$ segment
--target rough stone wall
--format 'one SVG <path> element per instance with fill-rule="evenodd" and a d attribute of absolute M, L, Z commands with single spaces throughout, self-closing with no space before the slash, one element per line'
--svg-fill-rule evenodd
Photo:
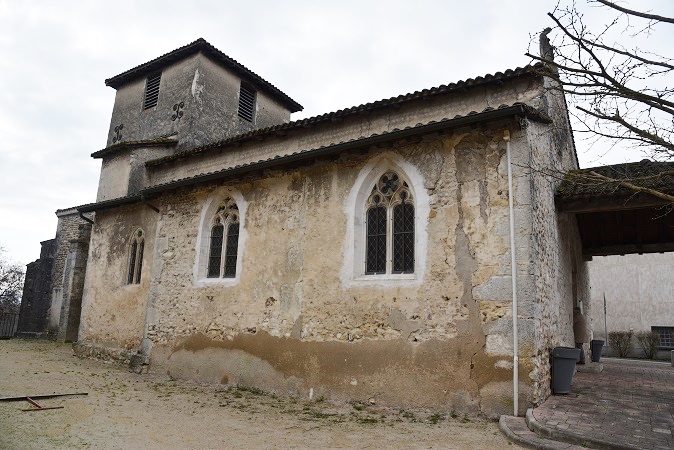
<path fill-rule="evenodd" d="M 369 400 L 387 404 L 484 413 L 493 416 L 512 411 L 512 339 L 507 177 L 503 128 L 464 130 L 361 154 L 353 154 L 289 171 L 273 171 L 220 186 L 181 190 L 156 200 L 160 215 L 140 204 L 98 213 L 92 235 L 80 335 L 82 348 L 103 347 L 130 350 L 139 346 L 147 323 L 145 351 L 149 351 L 153 365 L 169 371 L 172 375 L 214 382 L 251 385 L 283 393 L 306 395 L 311 387 L 316 394 L 335 398 Z M 345 285 L 340 277 L 343 270 L 350 205 L 345 204 L 360 172 L 376 157 L 403 162 L 419 171 L 429 204 L 425 227 L 415 232 L 428 234 L 423 279 L 390 284 Z M 193 278 L 201 210 L 210 195 L 238 192 L 248 205 L 243 227 L 247 233 L 239 281 L 232 285 L 199 285 Z M 526 304 L 533 304 L 532 255 L 526 239 L 532 232 L 530 184 L 525 168 L 517 166 L 515 188 L 518 211 L 518 258 L 522 263 L 521 295 Z M 137 286 L 125 286 L 128 235 L 139 225 L 147 233 L 143 274 L 153 274 Z M 521 401 L 523 408 L 532 402 L 534 327 L 532 320 L 522 325 L 530 350 L 522 352 L 520 361 Z M 515 124 L 503 123 L 511 129 L 513 147 L 527 159 L 529 134 L 520 132 Z"/>
<path fill-rule="evenodd" d="M 17 335 L 39 336 L 47 334 L 49 308 L 51 303 L 51 277 L 56 243 L 56 239 L 41 242 L 41 251 L 39 259 L 27 265 L 22 297 Z"/>
<path fill-rule="evenodd" d="M 56 237 L 54 260 L 51 276 L 51 305 L 49 311 L 49 329 L 51 333 L 58 333 L 61 316 L 61 311 L 63 295 L 64 271 L 70 246 L 70 241 L 79 237 L 79 233 L 80 225 L 87 223 L 79 217 L 79 215 L 75 209 L 64 209 L 56 212 L 58 219 Z"/>
<path fill-rule="evenodd" d="M 91 231 L 91 223 L 80 223 L 77 228 L 77 236 L 69 241 L 69 247 L 64 268 L 62 301 L 57 339 L 64 342 L 73 342 L 77 341 L 81 310 L 81 305 L 83 294 L 83 287 L 86 273 L 88 250 Z M 54 302 L 51 307 L 54 308 Z"/>
<path fill-rule="evenodd" d="M 586 264 L 583 260 L 579 233 L 574 216 L 558 213 L 555 208 L 554 194 L 561 179 L 560 174 L 578 167 L 569 126 L 564 99 L 547 80 L 543 101 L 554 122 L 550 127 L 530 122 L 526 128 L 532 145 L 531 158 L 526 167 L 531 171 L 532 208 L 533 218 L 532 249 L 535 289 L 532 303 L 522 313 L 523 319 L 534 325 L 535 343 L 532 349 L 525 348 L 520 351 L 531 351 L 534 368 L 531 375 L 535 387 L 534 401 L 537 405 L 550 395 L 550 351 L 557 346 L 574 347 L 572 308 L 580 301 L 589 304 L 589 279 Z"/>

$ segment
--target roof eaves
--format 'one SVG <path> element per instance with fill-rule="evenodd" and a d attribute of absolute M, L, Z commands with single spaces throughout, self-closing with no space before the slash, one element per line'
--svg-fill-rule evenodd
<path fill-rule="evenodd" d="M 637 191 L 620 185 L 624 181 L 628 181 L 638 186 L 656 190 L 670 194 L 674 194 L 674 162 L 668 162 L 644 160 L 638 162 L 624 163 L 573 170 L 568 171 L 555 194 L 556 202 L 561 203 L 566 201 L 604 197 L 632 196 Z M 594 172 L 616 181 L 602 181 L 586 177 Z"/>
<path fill-rule="evenodd" d="M 498 108 L 487 108 L 479 113 L 474 111 L 464 116 L 457 116 L 451 119 L 446 118 L 439 121 L 431 121 L 427 123 L 401 129 L 394 129 L 387 133 L 377 134 L 304 151 L 296 152 L 289 155 L 277 155 L 267 159 L 227 168 L 221 170 L 163 183 L 144 189 L 138 194 L 75 207 L 81 213 L 97 211 L 113 208 L 149 199 L 163 192 L 184 187 L 207 183 L 237 176 L 256 170 L 262 170 L 337 153 L 348 150 L 370 146 L 389 141 L 404 138 L 415 135 L 431 133 L 450 128 L 456 128 L 473 124 L 477 122 L 485 122 L 517 116 L 544 123 L 548 123 L 552 120 L 545 114 L 523 103 L 516 103 L 510 106 L 504 105 Z"/>
<path fill-rule="evenodd" d="M 488 108 L 479 113 L 474 111 L 464 116 L 457 116 L 451 119 L 447 118 L 401 129 L 394 129 L 388 132 L 349 140 L 287 155 L 277 155 L 267 159 L 231 167 L 217 171 L 198 175 L 161 184 L 144 189 L 143 193 L 147 195 L 153 195 L 165 190 L 217 180 L 227 176 L 235 176 L 249 171 L 266 169 L 279 165 L 293 163 L 309 158 L 314 158 L 337 153 L 359 147 L 365 147 L 382 143 L 388 141 L 405 138 L 413 135 L 426 134 L 449 128 L 455 128 L 472 124 L 476 122 L 486 122 L 513 116 L 525 117 L 535 121 L 549 123 L 550 119 L 547 115 L 525 104 L 517 103 L 511 106 L 503 105 L 498 108 Z"/>
<path fill-rule="evenodd" d="M 148 161 L 145 166 L 155 166 L 174 160 L 181 159 L 212 150 L 218 150 L 225 146 L 237 143 L 242 143 L 253 138 L 258 139 L 272 136 L 289 131 L 313 126 L 361 113 L 388 107 L 397 107 L 401 104 L 420 99 L 426 99 L 434 96 L 446 94 L 488 83 L 499 83 L 506 79 L 514 78 L 522 76 L 540 76 L 540 71 L 543 63 L 536 64 L 486 75 L 432 88 L 401 95 L 394 97 L 339 110 L 279 125 L 254 130 L 216 142 L 202 146 L 189 149 L 167 156 Z"/>
<path fill-rule="evenodd" d="M 136 195 L 127 196 L 103 201 L 99 202 L 82 205 L 75 207 L 76 210 L 81 213 L 93 212 L 125 205 L 135 203 L 144 199 L 141 194 L 134 194 Z"/>
<path fill-rule="evenodd" d="M 118 143 L 97 151 L 91 154 L 91 158 L 101 158 L 110 154 L 118 152 L 122 150 L 143 147 L 170 146 L 174 146 L 178 144 L 177 139 L 165 138 L 159 138 L 157 139 L 133 141 L 129 141 Z"/>

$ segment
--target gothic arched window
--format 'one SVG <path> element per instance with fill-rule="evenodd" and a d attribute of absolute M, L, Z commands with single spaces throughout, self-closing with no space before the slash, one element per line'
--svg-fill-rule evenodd
<path fill-rule="evenodd" d="M 127 279 L 127 284 L 139 284 L 141 279 L 144 245 L 144 234 L 142 229 L 138 229 L 133 236 L 130 245 L 128 270 Z"/>
<path fill-rule="evenodd" d="M 372 188 L 366 202 L 366 222 L 365 275 L 382 274 L 404 274 L 414 273 L 415 243 L 415 212 L 414 201 L 409 184 L 393 171 L 387 171 L 378 180 Z"/>
<path fill-rule="evenodd" d="M 234 200 L 230 198 L 226 198 L 218 208 L 211 221 L 207 273 L 207 278 L 234 278 L 236 274 L 239 233 L 239 210 Z"/>

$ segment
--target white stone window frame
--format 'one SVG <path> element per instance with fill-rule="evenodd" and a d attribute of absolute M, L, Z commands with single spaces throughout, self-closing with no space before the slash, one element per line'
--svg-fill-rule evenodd
<path fill-rule="evenodd" d="M 378 286 L 382 287 L 413 286 L 421 284 L 425 278 L 428 240 L 428 219 L 430 211 L 430 201 L 422 175 L 416 167 L 397 154 L 387 152 L 372 159 L 361 169 L 345 202 L 345 211 L 347 215 L 347 227 L 344 248 L 344 259 L 340 277 L 344 288 L 363 286 Z M 415 252 L 414 273 L 400 273 L 365 274 L 367 241 L 366 218 L 368 206 L 368 200 L 372 192 L 372 188 L 382 175 L 390 171 L 395 172 L 408 183 L 408 187 L 414 199 L 415 213 Z"/>
<path fill-rule="evenodd" d="M 200 214 L 198 233 L 196 241 L 196 256 L 193 271 L 193 283 L 195 287 L 216 286 L 233 286 L 239 283 L 241 277 L 243 256 L 248 235 L 245 225 L 246 213 L 249 206 L 240 192 L 222 188 L 215 191 L 205 201 Z M 210 247 L 210 238 L 213 219 L 218 215 L 218 209 L 227 197 L 232 199 L 238 207 L 239 237 L 237 249 L 236 272 L 234 277 L 216 277 L 211 278 L 207 276 Z"/>

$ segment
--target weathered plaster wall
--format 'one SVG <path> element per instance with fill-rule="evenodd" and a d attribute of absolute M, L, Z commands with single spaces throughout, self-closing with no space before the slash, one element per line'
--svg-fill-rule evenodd
<path fill-rule="evenodd" d="M 368 154 L 353 154 L 289 171 L 267 171 L 260 177 L 244 179 L 222 186 L 182 190 L 156 199 L 160 215 L 141 205 L 97 213 L 91 244 L 80 343 L 131 349 L 138 346 L 143 335 L 146 297 L 148 302 L 146 350 L 151 347 L 152 364 L 178 376 L 213 382 L 239 383 L 290 394 L 306 395 L 309 389 L 327 397 L 373 400 L 379 403 L 496 414 L 512 411 L 512 341 L 507 176 L 502 128 L 461 130 L 456 133 L 420 139 L 417 143 L 374 149 Z M 428 235 L 423 278 L 390 285 L 347 285 L 342 279 L 349 216 L 345 204 L 361 170 L 383 153 L 401 168 L 408 164 L 418 169 L 428 202 L 423 230 Z M 238 284 L 203 285 L 193 279 L 201 209 L 212 194 L 235 191 L 248 203 L 244 226 L 247 235 Z M 532 234 L 527 168 L 516 165 L 515 187 L 518 222 L 521 298 L 533 305 L 532 255 L 526 241 Z M 125 286 L 128 235 L 141 225 L 147 236 L 144 269 L 145 276 L 140 286 Z M 525 349 L 520 358 L 521 404 L 524 409 L 532 400 L 534 326 L 524 322 L 521 340 Z M 511 128 L 513 149 L 527 159 L 529 135 L 506 123 Z"/>
<path fill-rule="evenodd" d="M 131 170 L 131 155 L 129 151 L 125 151 L 104 159 L 101 166 L 101 172 L 99 180 L 97 196 L 96 201 L 102 201 L 126 196 L 128 192 L 130 174 Z"/>
<path fill-rule="evenodd" d="M 130 350 L 138 348 L 143 335 L 145 313 L 153 261 L 152 257 L 157 215 L 154 211 L 145 205 L 140 204 L 117 209 L 113 212 L 100 211 L 96 215 L 96 222 L 92 229 L 84 288 L 79 334 L 79 340 L 100 346 L 116 349 Z M 141 280 L 140 284 L 127 284 L 131 239 L 134 232 L 140 228 L 144 231 L 145 243 Z"/>
<path fill-rule="evenodd" d="M 591 319 L 594 338 L 606 341 L 603 301 L 605 296 L 607 305 L 606 320 L 608 331 L 650 331 L 652 326 L 674 327 L 674 253 L 631 255 L 596 257 L 588 264 L 590 273 L 592 308 L 587 314 Z"/>

